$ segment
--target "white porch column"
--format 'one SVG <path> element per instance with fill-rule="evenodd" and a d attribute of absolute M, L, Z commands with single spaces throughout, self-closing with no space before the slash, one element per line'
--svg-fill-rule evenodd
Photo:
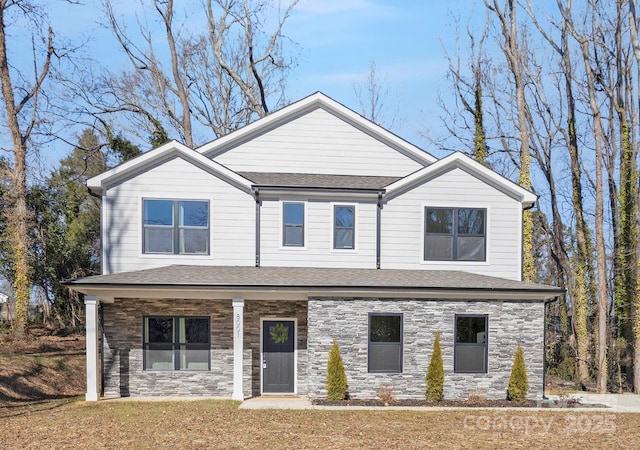
<path fill-rule="evenodd" d="M 243 318 L 244 298 L 233 298 L 232 302 L 233 306 L 233 359 L 234 363 L 233 376 L 233 390 L 232 399 L 241 401 L 244 400 L 243 387 Z"/>
<path fill-rule="evenodd" d="M 95 296 L 89 295 L 85 295 L 84 299 L 86 311 L 86 360 L 87 382 L 86 401 L 98 401 L 100 389 L 99 384 L 98 340 L 98 309 L 99 301 Z"/>

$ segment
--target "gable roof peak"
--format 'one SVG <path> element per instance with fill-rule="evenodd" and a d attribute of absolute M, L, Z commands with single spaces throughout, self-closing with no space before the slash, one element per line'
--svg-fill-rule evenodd
<path fill-rule="evenodd" d="M 414 145 L 381 126 L 374 123 L 358 113 L 319 91 L 305 97 L 265 116 L 227 135 L 196 148 L 198 152 L 208 157 L 213 158 L 229 150 L 238 144 L 270 130 L 297 117 L 318 109 L 326 111 L 410 158 L 424 165 L 432 164 L 437 158 L 420 148 Z"/>
<path fill-rule="evenodd" d="M 486 183 L 520 201 L 525 209 L 533 206 L 537 200 L 538 196 L 530 191 L 526 189 L 459 151 L 455 151 L 449 155 L 439 160 L 433 164 L 417 171 L 392 184 L 387 187 L 387 197 L 392 196 L 411 188 L 428 180 L 439 176 L 453 168 L 459 168 L 476 177 Z"/>
<path fill-rule="evenodd" d="M 130 160 L 87 180 L 87 186 L 93 192 L 100 195 L 105 187 L 146 169 L 158 163 L 163 162 L 175 157 L 178 157 L 211 173 L 213 173 L 249 191 L 251 187 L 251 183 L 245 178 L 217 162 L 207 158 L 194 150 L 175 140 L 172 140 L 162 145 L 152 149 L 135 158 Z"/>

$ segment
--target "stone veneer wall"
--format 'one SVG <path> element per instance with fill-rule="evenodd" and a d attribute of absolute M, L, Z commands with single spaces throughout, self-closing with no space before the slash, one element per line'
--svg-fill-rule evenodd
<path fill-rule="evenodd" d="M 517 343 L 522 342 L 529 381 L 528 397 L 533 399 L 542 397 L 543 359 L 544 304 L 540 302 L 490 301 L 354 298 L 310 298 L 308 305 L 308 356 L 309 360 L 308 395 L 312 398 L 326 397 L 325 382 L 327 359 L 333 336 L 337 339 L 345 366 L 351 398 L 377 398 L 376 388 L 385 385 L 390 386 L 396 398 L 424 398 L 425 378 L 432 351 L 435 332 L 440 331 L 445 375 L 443 396 L 447 399 L 465 399 L 472 395 L 482 395 L 489 399 L 505 399 Z M 403 373 L 368 373 L 368 313 L 403 313 Z M 454 348 L 454 314 L 488 314 L 488 372 L 484 374 L 455 374 L 453 370 Z"/>
<path fill-rule="evenodd" d="M 233 355 L 232 300 L 151 299 L 116 299 L 114 303 L 103 303 L 103 379 L 105 396 L 206 396 L 231 397 L 233 390 Z M 143 317 L 152 315 L 181 316 L 211 316 L 211 371 L 143 371 L 142 335 Z M 244 316 L 243 390 L 245 397 L 260 394 L 260 318 L 297 318 L 298 334 L 297 340 L 298 358 L 298 392 L 306 394 L 306 372 L 307 308 L 305 302 L 265 301 L 245 301 Z"/>

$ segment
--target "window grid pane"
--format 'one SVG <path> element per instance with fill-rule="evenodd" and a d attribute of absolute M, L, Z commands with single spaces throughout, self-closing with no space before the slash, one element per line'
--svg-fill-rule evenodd
<path fill-rule="evenodd" d="M 174 253 L 174 230 L 172 227 L 146 226 L 144 232 L 144 253 Z"/>

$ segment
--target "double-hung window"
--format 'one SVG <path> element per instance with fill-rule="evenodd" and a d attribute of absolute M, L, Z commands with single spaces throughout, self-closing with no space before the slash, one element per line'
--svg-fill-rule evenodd
<path fill-rule="evenodd" d="M 488 349 L 487 345 L 488 321 L 488 316 L 484 315 L 455 315 L 454 373 L 487 373 L 487 361 Z"/>
<path fill-rule="evenodd" d="M 486 261 L 486 209 L 478 208 L 454 208 L 426 207 L 425 215 L 424 259 L 434 261 Z"/>
<path fill-rule="evenodd" d="M 402 373 L 402 339 L 403 333 L 402 314 L 370 313 L 369 318 L 368 366 L 369 372 Z"/>
<path fill-rule="evenodd" d="M 304 247 L 304 203 L 300 202 L 283 202 L 283 233 L 282 240 L 283 246 L 290 247 Z"/>
<path fill-rule="evenodd" d="M 334 230 L 333 235 L 334 249 L 355 249 L 355 206 L 351 205 L 334 205 Z"/>
<path fill-rule="evenodd" d="M 210 370 L 210 318 L 206 317 L 144 317 L 144 370 Z"/>
<path fill-rule="evenodd" d="M 209 202 L 201 200 L 177 200 L 155 199 L 143 199 L 143 253 L 175 254 L 209 254 Z"/>

